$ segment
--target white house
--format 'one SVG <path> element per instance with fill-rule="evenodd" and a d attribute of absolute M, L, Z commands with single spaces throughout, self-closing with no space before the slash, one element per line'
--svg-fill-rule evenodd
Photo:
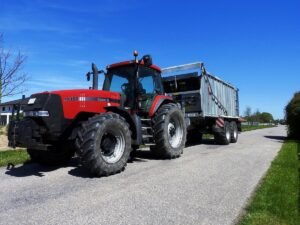
<path fill-rule="evenodd" d="M 22 99 L 20 99 L 11 101 L 2 103 L 0 105 L 0 125 L 7 125 L 9 122 L 11 118 L 13 109 L 13 106 L 16 105 L 20 104 L 20 112 L 22 112 L 24 105 L 26 105 L 28 101 L 29 98 L 25 98 L 25 94 L 24 96 L 23 94 Z"/>

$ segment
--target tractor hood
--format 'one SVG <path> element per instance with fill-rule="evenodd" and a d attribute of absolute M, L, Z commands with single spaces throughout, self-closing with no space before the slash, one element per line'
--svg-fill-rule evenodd
<path fill-rule="evenodd" d="M 60 95 L 64 101 L 72 100 L 72 96 L 73 97 L 76 99 L 78 98 L 79 101 L 91 101 L 96 100 L 100 101 L 113 100 L 120 100 L 120 94 L 117 92 L 105 91 L 101 90 L 87 89 L 76 89 L 72 90 L 60 90 L 56 91 L 46 92 L 47 93 L 53 94 Z"/>
<path fill-rule="evenodd" d="M 65 119 L 74 119 L 80 113 L 101 113 L 106 111 L 105 108 L 112 106 L 120 106 L 120 93 L 116 92 L 105 91 L 99 90 L 76 89 L 74 90 L 63 90 L 39 93 L 31 95 L 27 105 L 24 109 L 24 111 L 45 110 L 49 110 L 49 115 L 51 116 L 51 111 L 59 107 L 62 114 Z"/>

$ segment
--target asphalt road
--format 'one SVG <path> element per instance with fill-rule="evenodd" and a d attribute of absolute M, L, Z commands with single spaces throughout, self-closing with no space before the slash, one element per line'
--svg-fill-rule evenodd
<path fill-rule="evenodd" d="M 91 178 L 81 169 L 75 158 L 68 167 L 62 168 L 43 167 L 36 164 L 22 165 L 10 170 L 0 167 L 0 224 L 6 225 L 13 224 L 81 224 L 113 224 L 140 225 L 147 224 L 151 225 L 178 224 L 233 224 L 253 191 L 279 150 L 286 134 L 285 127 L 280 127 L 257 130 L 240 134 L 238 143 L 227 146 L 219 146 L 209 142 L 186 147 L 184 153 L 181 158 L 173 160 L 156 160 L 152 158 L 148 151 L 138 151 L 138 158 L 127 166 L 125 171 L 113 176 L 101 178 Z"/>

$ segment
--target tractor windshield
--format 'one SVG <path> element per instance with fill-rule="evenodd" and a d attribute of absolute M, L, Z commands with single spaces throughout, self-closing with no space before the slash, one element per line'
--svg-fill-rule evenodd
<path fill-rule="evenodd" d="M 103 86 L 103 90 L 118 92 L 122 93 L 127 89 L 131 89 L 134 87 L 134 83 L 136 79 L 135 70 L 136 70 L 135 66 L 129 65 L 131 66 L 127 66 L 119 67 L 108 70 Z M 144 66 L 140 66 L 139 73 L 138 88 L 143 90 L 146 94 L 161 93 L 163 92 L 162 85 L 159 72 L 153 69 Z M 127 92 L 132 91 L 133 93 L 133 90 L 127 90 Z"/>

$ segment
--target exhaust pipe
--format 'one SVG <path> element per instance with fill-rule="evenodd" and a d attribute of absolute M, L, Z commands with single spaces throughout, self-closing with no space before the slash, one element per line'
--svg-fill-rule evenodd
<path fill-rule="evenodd" d="M 98 74 L 99 74 L 97 66 L 93 63 L 92 62 L 92 66 L 93 80 L 93 88 L 94 90 L 98 90 Z"/>

